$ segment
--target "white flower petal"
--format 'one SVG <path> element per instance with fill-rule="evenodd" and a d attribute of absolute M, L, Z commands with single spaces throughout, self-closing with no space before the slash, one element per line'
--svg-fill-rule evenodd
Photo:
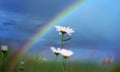
<path fill-rule="evenodd" d="M 56 51 L 55 47 L 51 47 L 51 49 L 53 52 L 57 52 Z"/>
<path fill-rule="evenodd" d="M 6 45 L 2 45 L 1 48 L 1 50 L 6 51 L 8 50 L 8 46 Z"/>
<path fill-rule="evenodd" d="M 24 64 L 24 61 L 19 62 L 22 64 Z"/>
<path fill-rule="evenodd" d="M 55 47 L 50 47 L 53 52 L 56 53 L 60 53 L 60 48 L 56 49 Z"/>
<path fill-rule="evenodd" d="M 67 33 L 65 34 L 72 35 L 70 34 L 74 32 L 74 30 L 72 28 L 63 26 L 57 25 L 59 26 L 55 26 L 56 30 L 56 31 L 61 32 L 58 34 L 61 34 L 63 32 Z"/>
<path fill-rule="evenodd" d="M 69 57 L 74 54 L 73 53 L 71 50 L 64 49 L 61 49 L 60 53 L 64 56 L 67 57 Z"/>

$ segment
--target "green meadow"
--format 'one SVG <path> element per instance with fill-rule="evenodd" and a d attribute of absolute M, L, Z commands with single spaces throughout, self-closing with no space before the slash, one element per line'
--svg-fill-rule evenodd
<path fill-rule="evenodd" d="M 16 65 L 14 67 L 13 71 L 7 71 L 10 66 L 13 66 L 11 65 L 13 64 L 9 65 L 10 61 L 10 57 L 12 56 L 8 57 L 4 65 L 4 67 L 5 71 L 3 72 L 50 72 L 54 72 L 54 61 L 52 60 L 44 61 L 43 62 L 41 58 L 41 60 L 37 60 L 30 58 L 26 57 L 25 59 L 24 57 L 24 65 L 21 65 L 20 62 L 21 60 L 20 59 L 16 61 Z M 87 63 L 89 62 L 74 61 L 72 62 L 67 62 L 66 67 L 66 72 L 120 72 L 120 63 L 111 63 L 110 65 L 106 65 L 106 66 L 102 64 L 94 62 L 91 62 Z M 60 61 L 56 63 L 56 72 L 63 72 L 62 69 L 63 71 L 62 67 L 62 63 Z M 2 68 L 3 65 L 1 57 L 2 57 L 2 53 L 0 51 L 0 72 L 2 72 L 3 68 L 2 70 L 3 66 Z M 21 67 L 23 67 L 23 70 L 21 71 Z"/>

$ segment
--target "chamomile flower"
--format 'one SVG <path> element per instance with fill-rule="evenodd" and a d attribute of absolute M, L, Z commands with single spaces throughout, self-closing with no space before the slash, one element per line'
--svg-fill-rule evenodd
<path fill-rule="evenodd" d="M 7 52 L 8 48 L 8 46 L 7 45 L 3 45 L 2 44 L 1 49 L 3 52 Z"/>
<path fill-rule="evenodd" d="M 21 61 L 20 64 L 24 65 L 24 61 Z"/>
<path fill-rule="evenodd" d="M 55 47 L 50 47 L 53 52 L 57 55 L 61 54 L 60 53 L 60 48 L 56 49 Z"/>
<path fill-rule="evenodd" d="M 42 58 L 43 62 L 47 62 L 47 59 L 44 57 Z"/>
<path fill-rule="evenodd" d="M 73 56 L 73 51 L 65 49 L 61 49 L 60 51 L 61 55 L 65 58 L 69 58 L 72 54 Z"/>
<path fill-rule="evenodd" d="M 72 32 L 73 34 L 74 30 L 72 28 L 68 27 L 66 27 L 58 25 L 59 26 L 55 26 L 57 32 L 58 30 L 59 34 L 66 34 L 71 35 Z"/>

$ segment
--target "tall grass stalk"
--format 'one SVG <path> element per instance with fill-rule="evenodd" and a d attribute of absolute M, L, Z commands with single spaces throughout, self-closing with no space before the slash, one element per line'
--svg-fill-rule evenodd
<path fill-rule="evenodd" d="M 39 52 L 40 48 L 37 48 L 36 57 L 35 55 L 35 60 L 37 60 L 39 55 Z M 35 72 L 36 64 L 38 63 L 35 62 L 33 66 L 33 72 Z"/>
<path fill-rule="evenodd" d="M 109 66 L 107 63 L 104 68 L 104 72 L 108 72 Z"/>
<path fill-rule="evenodd" d="M 72 67 L 70 61 L 69 60 L 67 61 L 68 67 L 68 72 L 71 72 L 72 71 Z"/>
<path fill-rule="evenodd" d="M 95 48 L 91 49 L 93 50 L 87 63 L 87 68 L 88 72 L 89 72 L 89 69 L 90 61 L 91 63 L 94 56 L 95 52 Z"/>
<path fill-rule="evenodd" d="M 65 63 L 64 68 L 64 72 L 67 72 L 67 58 L 65 58 L 65 62 L 64 65 Z"/>
<path fill-rule="evenodd" d="M 57 54 L 54 62 L 54 72 L 56 72 L 56 68 L 57 64 L 56 66 L 57 62 L 58 56 Z"/>

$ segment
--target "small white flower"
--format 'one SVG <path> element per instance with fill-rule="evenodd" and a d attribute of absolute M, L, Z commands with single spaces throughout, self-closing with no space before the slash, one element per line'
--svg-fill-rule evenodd
<path fill-rule="evenodd" d="M 55 26 L 57 32 L 58 30 L 59 34 L 66 34 L 71 35 L 72 32 L 73 34 L 74 30 L 72 28 L 68 27 L 66 27 L 58 25 L 59 26 Z"/>
<path fill-rule="evenodd" d="M 56 49 L 55 47 L 50 47 L 53 52 L 57 55 L 60 54 L 60 48 Z"/>
<path fill-rule="evenodd" d="M 6 45 L 2 45 L 1 48 L 2 51 L 7 51 L 8 50 L 8 46 Z"/>
<path fill-rule="evenodd" d="M 45 63 L 46 61 L 48 60 L 44 57 L 42 58 Z"/>
<path fill-rule="evenodd" d="M 73 51 L 65 49 L 61 49 L 60 53 L 62 53 L 60 54 L 64 56 L 63 57 L 67 58 L 71 56 L 72 54 L 73 56 Z"/>
<path fill-rule="evenodd" d="M 47 59 L 45 57 L 41 56 L 40 56 L 37 61 L 38 63 L 42 63 L 47 62 Z"/>
<path fill-rule="evenodd" d="M 19 63 L 23 65 L 24 63 L 24 61 L 22 61 Z"/>

